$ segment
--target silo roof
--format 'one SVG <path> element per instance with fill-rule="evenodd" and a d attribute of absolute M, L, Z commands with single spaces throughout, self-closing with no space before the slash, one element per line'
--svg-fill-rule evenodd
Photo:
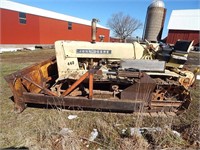
<path fill-rule="evenodd" d="M 85 25 L 91 26 L 91 21 L 67 15 L 51 11 L 39 8 L 26 5 L 14 2 L 7 0 L 0 0 L 0 8 L 10 10 L 21 12 L 22 12 L 39 16 L 46 17 L 50 18 L 55 19 L 66 21 L 72 22 Z M 97 28 L 98 27 L 107 29 L 109 29 L 101 25 L 97 24 Z"/>
<path fill-rule="evenodd" d="M 188 9 L 186 10 L 174 10 L 172 11 L 168 25 L 168 29 L 175 30 L 187 30 L 200 31 L 200 9 Z"/>
<path fill-rule="evenodd" d="M 161 0 L 154 0 L 149 6 L 149 8 L 156 7 L 166 8 L 165 7 L 165 5 L 163 1 Z"/>

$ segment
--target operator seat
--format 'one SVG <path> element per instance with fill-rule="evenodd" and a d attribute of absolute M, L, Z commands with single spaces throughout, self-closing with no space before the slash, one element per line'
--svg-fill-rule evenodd
<path fill-rule="evenodd" d="M 187 40 L 178 40 L 174 46 L 174 47 L 171 54 L 169 61 L 167 64 L 167 66 L 177 67 L 177 66 L 178 65 L 179 65 L 178 67 L 180 68 L 182 68 L 185 63 L 187 60 L 187 58 L 193 44 L 194 40 L 191 41 Z M 176 64 L 177 64 L 176 66 L 175 64 Z"/>

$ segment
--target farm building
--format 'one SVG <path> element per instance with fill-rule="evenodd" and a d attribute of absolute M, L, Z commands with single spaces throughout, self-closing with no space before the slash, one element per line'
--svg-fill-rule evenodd
<path fill-rule="evenodd" d="M 91 21 L 78 18 L 58 13 L 26 5 L 6 0 L 0 0 L 0 9 L 1 35 L 0 44 L 53 44 L 57 40 L 74 40 L 87 41 L 91 41 Z M 99 41 L 99 35 L 100 37 L 104 36 L 104 41 L 109 41 L 109 36 L 110 30 L 107 28 L 98 24 L 97 25 L 97 31 L 96 36 L 97 41 Z"/>
<path fill-rule="evenodd" d="M 199 39 L 200 33 L 200 9 L 191 9 L 187 10 L 173 10 L 171 15 L 170 18 L 168 26 L 168 32 L 167 41 L 165 42 L 173 44 L 179 39 L 184 40 L 194 40 L 194 44 L 192 44 L 196 46 L 200 44 L 199 43 L 200 37 Z"/>

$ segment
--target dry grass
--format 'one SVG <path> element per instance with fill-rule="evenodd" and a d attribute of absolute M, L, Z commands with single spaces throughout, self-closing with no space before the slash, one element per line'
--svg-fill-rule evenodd
<path fill-rule="evenodd" d="M 194 88 L 192 93 L 193 101 L 189 110 L 177 117 L 162 118 L 158 117 L 152 118 L 138 115 L 130 114 L 106 113 L 102 112 L 81 111 L 70 110 L 52 109 L 29 107 L 21 114 L 15 114 L 13 111 L 13 103 L 9 98 L 13 95 L 3 77 L 4 76 L 29 65 L 54 55 L 54 50 L 38 50 L 36 51 L 18 52 L 6 53 L 0 54 L 0 63 L 1 68 L 0 83 L 1 88 L 0 91 L 1 96 L 0 101 L 1 106 L 0 113 L 0 148 L 17 148 L 22 147 L 36 150 L 41 149 L 51 150 L 80 149 L 99 149 L 97 148 L 106 149 L 134 149 L 143 150 L 147 149 L 178 148 L 196 148 L 193 144 L 193 146 L 189 145 L 198 140 L 199 130 L 199 82 Z M 162 127 L 162 132 L 146 133 L 141 136 L 136 135 L 132 136 L 122 134 L 122 130 L 131 127 Z M 94 142 L 88 141 L 90 134 L 94 128 L 98 130 L 98 135 Z M 171 132 L 171 128 L 181 132 L 185 139 L 177 137 Z M 72 133 L 61 134 L 60 131 L 64 128 L 68 128 L 72 130 Z M 72 114 L 79 117 L 70 121 L 67 117 Z M 192 135 L 188 133 L 193 133 Z"/>

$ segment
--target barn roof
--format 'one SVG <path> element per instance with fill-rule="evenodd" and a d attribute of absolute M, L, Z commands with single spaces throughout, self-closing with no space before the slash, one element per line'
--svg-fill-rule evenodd
<path fill-rule="evenodd" d="M 49 18 L 61 20 L 66 21 L 72 22 L 85 25 L 91 26 L 91 21 L 75 17 L 59 13 L 43 9 L 30 6 L 14 2 L 7 0 L 0 0 L 0 8 L 10 10 L 21 12 L 22 12 L 39 16 L 47 17 Z M 98 27 L 107 29 L 109 29 L 101 25 L 97 24 L 97 28 Z"/>
<path fill-rule="evenodd" d="M 190 30 L 199 31 L 200 29 L 200 9 L 188 9 L 186 10 L 173 10 L 171 15 L 170 18 L 168 26 L 169 31 L 170 29 L 173 30 Z"/>

